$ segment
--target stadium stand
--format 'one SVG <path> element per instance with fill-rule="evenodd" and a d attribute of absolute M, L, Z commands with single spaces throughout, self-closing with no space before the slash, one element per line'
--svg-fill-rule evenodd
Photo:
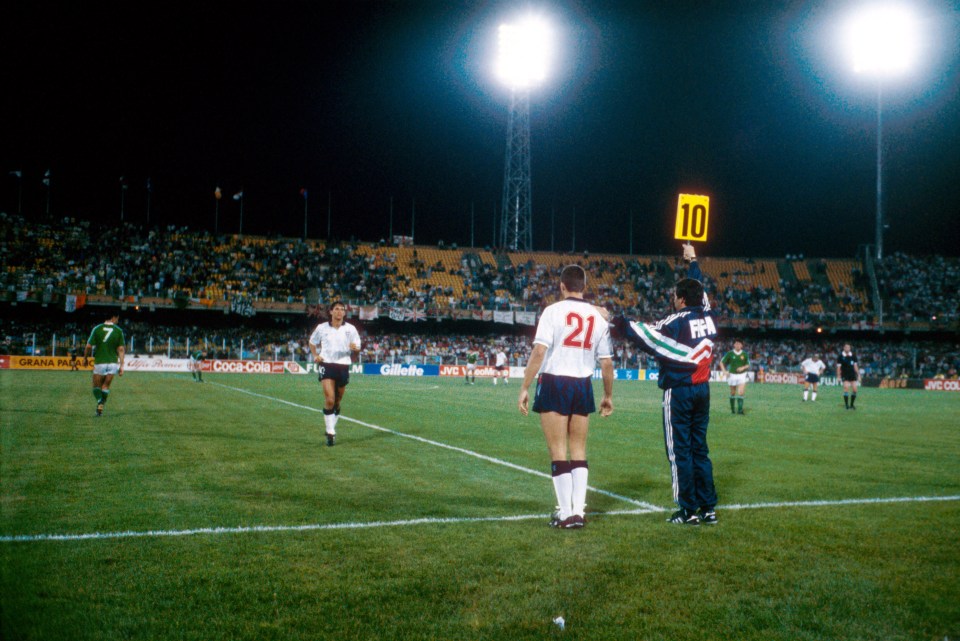
<path fill-rule="evenodd" d="M 559 297 L 555 278 L 564 264 L 579 263 L 589 272 L 589 295 L 596 303 L 641 317 L 657 314 L 682 268 L 674 257 L 511 252 L 449 247 L 393 246 L 382 243 L 329 243 L 312 240 L 214 235 L 175 227 L 147 229 L 130 224 L 97 229 L 88 221 L 65 220 L 39 224 L 0 213 L 0 301 L 48 300 L 70 294 L 87 296 L 92 303 L 114 301 L 223 310 L 242 300 L 258 311 L 301 313 L 305 304 L 342 299 L 355 306 L 417 308 L 432 316 L 452 315 L 455 310 L 538 310 Z M 957 327 L 960 302 L 960 260 L 954 258 L 897 255 L 865 264 L 857 259 L 752 258 L 706 257 L 701 264 L 722 323 L 735 326 L 763 325 L 802 329 L 819 323 L 862 330 L 893 322 L 892 329 L 940 329 Z"/>

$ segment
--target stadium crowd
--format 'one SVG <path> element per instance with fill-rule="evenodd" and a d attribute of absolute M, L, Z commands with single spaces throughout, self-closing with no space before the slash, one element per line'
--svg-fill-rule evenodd
<path fill-rule="evenodd" d="M 399 265 L 397 255 L 382 242 L 329 244 L 292 239 L 245 238 L 192 231 L 184 227 L 146 228 L 128 223 L 101 228 L 87 221 L 68 219 L 48 224 L 27 223 L 23 218 L 0 213 L 0 291 L 104 294 L 119 299 L 148 297 L 222 301 L 237 298 L 295 303 L 311 298 L 321 302 L 342 299 L 354 305 L 417 307 L 423 309 L 540 309 L 557 298 L 558 265 L 528 261 L 514 265 L 510 260 L 484 261 L 467 249 L 457 268 L 422 260 L 414 248 L 409 265 Z M 721 318 L 778 319 L 806 322 L 841 321 L 852 323 L 864 319 L 870 288 L 860 267 L 852 267 L 845 282 L 827 280 L 822 260 L 805 280 L 796 278 L 788 271 L 778 274 L 773 286 L 761 278 L 764 266 L 745 258 L 722 286 L 708 276 L 706 284 Z M 960 259 L 937 257 L 916 257 L 894 254 L 875 264 L 884 309 L 901 321 L 935 319 L 958 321 L 960 310 Z M 594 284 L 589 294 L 596 303 L 640 317 L 656 316 L 682 266 L 667 259 L 592 257 L 586 253 L 553 257 L 585 266 Z M 445 273 L 463 286 L 439 286 L 423 281 L 438 273 Z"/>

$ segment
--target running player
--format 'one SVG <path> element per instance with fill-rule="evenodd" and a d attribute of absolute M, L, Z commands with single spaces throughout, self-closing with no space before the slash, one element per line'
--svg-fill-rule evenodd
<path fill-rule="evenodd" d="M 359 352 L 361 348 L 359 333 L 353 325 L 344 321 L 346 309 L 342 302 L 336 301 L 329 307 L 330 321 L 317 325 L 309 340 L 309 346 L 313 357 L 318 366 L 319 377 L 324 393 L 324 420 L 327 445 L 332 447 L 335 443 L 336 426 L 340 413 L 340 407 L 346 386 L 349 382 L 349 370 L 351 362 L 351 355 Z"/>
<path fill-rule="evenodd" d="M 743 342 L 735 339 L 733 350 L 726 353 L 720 361 L 720 369 L 727 374 L 727 380 L 730 390 L 730 403 L 731 413 L 743 415 L 743 410 L 745 387 L 748 379 L 749 359 L 747 354 L 743 350 Z"/>
<path fill-rule="evenodd" d="M 93 394 L 97 402 L 96 417 L 101 417 L 110 393 L 110 386 L 115 375 L 122 376 L 124 369 L 125 343 L 123 332 L 116 324 L 119 319 L 119 314 L 114 313 L 103 323 L 98 325 L 92 330 L 85 347 L 84 356 L 85 366 L 92 352 L 94 359 L 94 363 L 92 379 L 93 385 Z"/>
<path fill-rule="evenodd" d="M 860 373 L 856 356 L 852 353 L 852 347 L 849 343 L 845 343 L 836 366 L 838 379 L 842 381 L 843 389 L 843 397 L 846 410 L 856 410 L 855 405 L 860 377 Z"/>
<path fill-rule="evenodd" d="M 190 361 L 189 365 L 193 379 L 197 382 L 202 383 L 202 366 L 205 355 L 203 351 L 198 349 L 190 353 Z"/>
<path fill-rule="evenodd" d="M 809 399 L 814 402 L 816 401 L 820 377 L 827 367 L 820 358 L 820 354 L 816 353 L 811 358 L 807 358 L 801 363 L 801 367 L 805 375 L 803 398 L 803 402 L 807 401 L 811 386 L 812 386 L 812 394 Z"/>
<path fill-rule="evenodd" d="M 502 347 L 498 347 L 495 356 L 495 371 L 493 383 L 495 386 L 497 383 L 499 378 L 503 378 L 504 384 L 509 383 L 509 368 L 507 356 Z"/>
<path fill-rule="evenodd" d="M 550 522 L 550 526 L 565 529 L 583 527 L 585 523 L 585 506 L 588 477 L 586 446 L 590 414 L 596 411 L 592 382 L 596 361 L 600 360 L 603 384 L 603 397 L 600 404 L 600 413 L 604 418 L 613 412 L 612 394 L 614 374 L 608 324 L 596 309 L 582 298 L 586 283 L 586 272 L 578 265 L 570 265 L 561 270 L 560 289 L 563 299 L 545 309 L 538 323 L 532 352 L 525 370 L 518 401 L 520 414 L 527 416 L 529 409 L 529 386 L 538 378 L 532 411 L 540 414 L 540 422 L 551 459 L 552 479 L 558 506 Z"/>

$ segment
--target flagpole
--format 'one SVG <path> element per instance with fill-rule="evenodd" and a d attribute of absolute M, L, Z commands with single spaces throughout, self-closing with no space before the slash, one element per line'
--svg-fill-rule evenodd
<path fill-rule="evenodd" d="M 152 191 L 152 185 L 149 177 L 147 180 L 147 190 L 146 213 L 146 219 L 147 225 L 149 228 L 150 218 L 151 199 Z"/>
<path fill-rule="evenodd" d="M 216 186 L 214 191 L 215 205 L 215 229 L 214 231 L 215 235 L 219 235 L 219 204 L 222 197 L 222 192 L 219 186 Z"/>
<path fill-rule="evenodd" d="M 388 244 L 393 243 L 393 195 L 390 198 L 389 223 L 389 229 Z"/>
<path fill-rule="evenodd" d="M 411 228 L 411 243 L 415 244 L 415 197 L 412 201 L 412 207 Z"/>
<path fill-rule="evenodd" d="M 574 206 L 573 210 L 572 233 L 572 247 L 571 251 L 574 252 L 576 251 L 576 243 L 575 245 L 576 237 L 576 209 Z"/>
<path fill-rule="evenodd" d="M 126 186 L 124 182 L 124 177 L 120 177 L 121 189 L 121 197 L 120 218 L 121 224 L 124 220 L 125 196 Z"/>
<path fill-rule="evenodd" d="M 554 237 L 555 227 L 555 206 L 551 206 L 551 236 L 550 251 L 554 253 L 554 241 L 555 235 Z"/>
<path fill-rule="evenodd" d="M 305 189 L 303 193 L 304 199 L 304 240 L 308 239 L 307 238 L 308 232 L 308 195 Z"/>
<path fill-rule="evenodd" d="M 243 190 L 241 188 L 241 195 L 239 199 L 240 201 L 240 210 L 239 231 L 239 236 L 242 237 L 243 214 L 244 198 Z"/>
<path fill-rule="evenodd" d="M 11 173 L 18 179 L 18 207 L 17 212 L 18 216 L 22 216 L 22 170 L 17 170 Z"/>
<path fill-rule="evenodd" d="M 51 187 L 51 171 L 48 169 L 45 173 L 42 182 L 46 188 L 46 216 L 49 217 L 50 213 Z"/>
<path fill-rule="evenodd" d="M 474 202 L 471 202 L 471 214 L 470 237 L 470 247 L 473 248 L 475 239 L 474 234 L 475 207 Z"/>
<path fill-rule="evenodd" d="M 328 189 L 328 199 L 327 222 L 327 231 L 326 238 L 329 243 L 330 240 L 331 228 L 332 206 L 332 192 Z"/>

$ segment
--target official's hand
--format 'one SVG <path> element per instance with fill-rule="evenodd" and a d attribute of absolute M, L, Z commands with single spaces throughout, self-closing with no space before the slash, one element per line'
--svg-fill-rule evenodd
<path fill-rule="evenodd" d="M 527 416 L 529 412 L 528 406 L 529 404 L 529 395 L 527 390 L 521 389 L 519 396 L 518 403 L 519 411 L 523 416 Z"/>
<path fill-rule="evenodd" d="M 613 406 L 612 399 L 608 398 L 602 398 L 600 405 L 600 413 L 601 417 L 606 417 L 610 416 L 613 412 Z"/>
<path fill-rule="evenodd" d="M 696 258 L 696 253 L 694 248 L 692 244 L 688 242 L 683 244 L 683 259 L 688 262 L 690 262 Z"/>

